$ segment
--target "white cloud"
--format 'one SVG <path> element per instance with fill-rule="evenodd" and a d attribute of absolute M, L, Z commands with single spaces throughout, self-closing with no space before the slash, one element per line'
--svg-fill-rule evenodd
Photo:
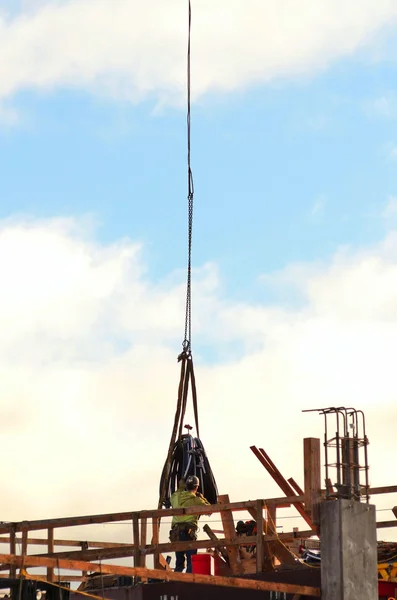
<path fill-rule="evenodd" d="M 384 117 L 390 117 L 392 112 L 391 102 L 389 97 L 384 96 L 381 97 L 377 98 L 373 101 L 372 106 L 373 112 L 378 115 Z"/>
<path fill-rule="evenodd" d="M 384 208 L 381 213 L 381 217 L 387 221 L 392 220 L 394 221 L 397 216 L 397 197 L 393 196 L 389 197 L 387 202 Z"/>
<path fill-rule="evenodd" d="M 317 217 L 323 214 L 327 203 L 327 199 L 324 195 L 320 195 L 315 201 L 311 209 L 310 214 L 313 217 Z"/>
<path fill-rule="evenodd" d="M 62 2 L 35 2 L 28 4 L 26 12 L 13 17 L 0 17 L 0 98 L 8 97 L 23 89 L 51 90 L 61 87 L 78 88 L 135 101 L 154 95 L 159 102 L 180 100 L 185 85 L 186 3 L 180 0 L 140 2 L 136 0 L 66 0 Z M 281 5 L 275 0 L 251 0 L 248 4 L 242 0 L 202 1 L 193 3 L 193 92 L 196 97 L 209 92 L 226 92 L 280 77 L 295 77 L 312 73 L 327 66 L 333 61 L 352 54 L 372 41 L 382 27 L 394 22 L 397 16 L 397 4 L 392 0 L 352 0 L 347 3 L 341 0 L 305 0 L 298 5 L 292 0 L 288 0 Z"/>
<path fill-rule="evenodd" d="M 368 115 L 371 116 L 381 117 L 387 119 L 392 119 L 396 118 L 397 114 L 397 95 L 393 92 L 388 92 L 370 101 L 366 102 L 365 109 Z"/>
<path fill-rule="evenodd" d="M 148 508 L 156 505 L 159 476 L 168 444 L 174 412 L 178 374 L 176 356 L 180 348 L 184 303 L 184 276 L 177 274 L 155 284 L 147 280 L 140 246 L 126 239 L 104 247 L 93 240 L 91 229 L 74 220 L 4 221 L 0 229 L 0 277 L 2 285 L 0 300 L 0 382 L 3 460 L 2 467 L 3 486 L 0 501 L 2 520 L 12 520 Z M 318 416 L 300 414 L 304 408 L 338 405 L 355 406 L 366 410 L 370 445 L 371 480 L 376 485 L 396 484 L 390 465 L 395 456 L 397 320 L 397 233 L 391 233 L 374 248 L 338 252 L 330 264 L 291 266 L 274 277 L 274 285 L 294 284 L 305 299 L 304 307 L 287 310 L 276 306 L 239 304 L 221 296 L 216 268 L 208 264 L 194 274 L 195 338 L 198 344 L 210 344 L 224 352 L 223 360 L 208 362 L 196 353 L 196 373 L 199 395 L 202 434 L 221 492 L 230 493 L 233 500 L 279 495 L 279 491 L 250 452 L 249 445 L 263 445 L 286 475 L 303 482 L 302 436 L 321 437 L 323 422 Z M 93 537 L 130 539 L 130 530 L 99 528 Z M 237 343 L 241 352 L 237 359 L 228 354 L 228 347 Z M 395 499 L 376 499 L 383 508 L 396 504 Z"/>
<path fill-rule="evenodd" d="M 0 103 L 0 127 L 9 127 L 14 126 L 19 123 L 20 118 L 18 112 L 14 108 L 6 107 Z"/>

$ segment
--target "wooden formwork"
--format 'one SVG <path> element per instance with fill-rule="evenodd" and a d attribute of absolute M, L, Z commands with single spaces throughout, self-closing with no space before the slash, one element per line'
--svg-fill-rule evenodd
<path fill-rule="evenodd" d="M 268 506 L 272 507 L 273 516 L 278 508 L 302 502 L 304 496 L 283 497 L 230 503 L 227 496 L 222 496 L 218 505 L 192 507 L 188 508 L 188 514 L 206 515 L 219 513 L 227 536 L 219 539 L 212 534 L 212 539 L 186 542 L 160 543 L 160 519 L 186 514 L 186 509 L 150 510 L 9 523 L 0 523 L 0 544 L 9 544 L 9 553 L 0 554 L 0 570 L 8 571 L 7 576 L 14 578 L 18 576 L 49 581 L 84 581 L 90 573 L 113 574 L 173 581 L 180 581 L 263 590 L 277 591 L 318 596 L 318 589 L 306 586 L 242 579 L 235 577 L 250 572 L 261 572 L 264 567 L 265 546 L 275 548 L 276 556 L 282 554 L 279 548 L 285 549 L 285 545 L 295 537 L 295 532 L 277 535 L 271 527 L 266 528 L 270 513 Z M 225 566 L 225 576 L 192 575 L 172 572 L 161 554 L 190 549 L 221 551 L 228 559 L 229 564 Z M 88 540 L 84 541 L 59 538 L 54 533 L 56 529 L 119 522 L 130 522 L 133 533 L 133 544 Z M 234 527 L 235 513 L 240 515 L 242 511 L 253 512 L 258 524 L 263 523 L 255 536 L 237 536 Z M 254 561 L 250 560 L 248 570 L 239 548 L 250 545 L 260 549 Z M 134 567 L 129 567 L 101 562 L 129 557 L 133 557 Z M 30 546 L 46 545 L 47 553 L 29 554 Z M 30 567 L 45 567 L 47 573 L 39 576 L 28 573 Z M 146 558 L 152 554 L 155 568 L 146 568 Z M 33 537 L 32 533 L 41 530 L 46 531 L 46 537 Z M 299 532 L 300 537 L 314 535 L 312 530 Z M 151 543 L 147 543 L 149 522 L 151 531 Z M 80 571 L 72 576 L 64 570 Z M 15 551 L 17 544 L 22 548 L 18 556 Z"/>
<path fill-rule="evenodd" d="M 0 545 L 6 546 L 6 552 L 0 554 L 0 576 L 13 578 L 20 577 L 43 580 L 50 582 L 84 582 L 93 573 L 121 575 L 170 581 L 181 581 L 275 591 L 319 597 L 319 588 L 241 578 L 242 575 L 256 574 L 273 569 L 277 564 L 300 566 L 297 557 L 291 550 L 298 540 L 304 540 L 319 535 L 318 524 L 319 506 L 326 492 L 320 488 L 320 441 L 309 437 L 304 443 L 304 485 L 302 489 L 292 477 L 285 479 L 264 449 L 250 448 L 280 487 L 285 496 L 251 501 L 230 502 L 228 496 L 220 496 L 217 505 L 190 507 L 186 509 L 158 509 L 18 522 L 12 523 L 0 522 Z M 207 524 L 204 529 L 210 539 L 185 542 L 160 543 L 161 519 L 187 514 L 202 515 L 219 514 L 223 527 L 222 537 L 218 538 Z M 163 556 L 164 553 L 193 549 L 212 551 L 223 564 L 223 576 L 192 575 L 172 572 Z M 55 533 L 57 529 L 124 522 L 130 522 L 133 536 L 132 543 L 87 540 L 80 540 L 58 537 Z M 287 506 L 294 507 L 309 527 L 305 530 L 277 533 L 277 511 Z M 250 536 L 238 536 L 235 529 L 235 520 L 245 510 L 257 523 L 257 534 Z M 370 495 L 397 492 L 397 485 L 369 489 Z M 133 557 L 133 568 L 117 564 L 105 564 L 101 561 L 116 560 Z M 378 528 L 397 526 L 396 520 L 377 523 Z M 39 567 L 47 571 L 39 575 L 31 574 L 27 569 Z M 47 552 L 32 554 L 31 549 L 38 546 L 44 546 Z M 148 556 L 153 556 L 153 568 L 147 568 L 146 561 Z M 247 556 L 244 547 L 253 547 L 256 551 Z M 39 531 L 45 531 L 43 538 L 33 534 Z M 70 575 L 65 570 L 74 571 Z"/>

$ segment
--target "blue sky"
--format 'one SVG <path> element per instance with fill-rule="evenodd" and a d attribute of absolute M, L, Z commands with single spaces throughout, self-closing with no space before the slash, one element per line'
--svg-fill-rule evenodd
<path fill-rule="evenodd" d="M 294 261 L 321 260 L 329 257 L 339 245 L 372 242 L 384 234 L 384 222 L 378 218 L 388 198 L 396 192 L 396 163 L 390 152 L 396 137 L 395 120 L 381 114 L 375 102 L 392 94 L 395 76 L 394 64 L 367 65 L 353 59 L 341 61 L 323 73 L 297 81 L 265 85 L 229 96 L 208 97 L 193 105 L 192 128 L 192 155 L 195 189 L 194 264 L 217 261 L 229 293 L 241 298 L 261 296 L 264 290 L 256 281 L 260 274 L 277 270 Z M 144 242 L 150 278 L 157 279 L 173 269 L 184 267 L 186 230 L 186 130 L 184 109 L 170 107 L 155 111 L 155 103 L 147 101 L 137 106 L 93 97 L 88 93 L 62 90 L 46 94 L 27 91 L 16 95 L 12 102 L 20 115 L 20 123 L 2 130 L 0 147 L 2 171 L 1 194 L 1 215 L 24 213 L 35 216 L 74 215 L 90 214 L 98 221 L 98 240 L 108 241 L 127 236 Z"/>
<path fill-rule="evenodd" d="M 263 445 L 283 473 L 302 482 L 301 437 L 322 435 L 322 420 L 300 410 L 319 406 L 352 405 L 365 410 L 371 444 L 371 480 L 376 485 L 394 484 L 383 454 L 395 455 L 397 319 L 397 114 L 395 33 L 397 10 L 394 0 L 303 0 L 297 13 L 295 0 L 285 0 L 283 12 L 277 0 L 193 0 L 193 45 L 192 164 L 195 184 L 193 310 L 193 336 L 200 404 L 200 428 L 221 491 L 240 501 L 242 488 L 251 499 L 280 494 L 249 455 L 249 445 Z M 0 18 L 0 104 L 0 326 L 0 390 L 4 427 L 8 428 L 3 451 L 14 458 L 4 468 L 4 477 L 25 472 L 26 456 L 52 470 L 54 481 L 44 499 L 33 492 L 21 494 L 17 484 L 0 497 L 0 509 L 7 520 L 130 509 L 132 480 L 139 491 L 134 498 L 134 509 L 156 505 L 159 472 L 169 440 L 178 376 L 176 358 L 183 338 L 187 221 L 186 111 L 185 104 L 186 3 L 182 0 L 89 0 L 31 0 L 7 5 Z M 89 456 L 101 436 L 108 441 L 106 450 L 84 475 L 85 494 L 81 494 L 82 477 L 73 466 L 82 454 Z M 237 431 L 240 446 L 233 463 L 219 451 L 219 433 Z M 392 500 L 379 499 L 379 507 L 390 509 Z M 143 458 L 135 465 L 129 459 L 136 452 Z M 43 426 L 49 434 L 36 438 Z M 69 435 L 59 435 L 59 423 Z"/>

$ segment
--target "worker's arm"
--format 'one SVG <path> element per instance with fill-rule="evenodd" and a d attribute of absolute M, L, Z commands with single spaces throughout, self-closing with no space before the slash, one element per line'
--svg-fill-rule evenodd
<path fill-rule="evenodd" d="M 196 498 L 197 498 L 201 500 L 203 504 L 207 505 L 211 505 L 210 504 L 206 498 L 200 493 L 198 493 L 196 494 Z"/>
<path fill-rule="evenodd" d="M 210 503 L 208 501 L 202 494 L 198 493 L 197 493 L 195 498 L 197 505 L 210 505 Z M 212 513 L 208 514 L 207 515 L 207 516 L 211 516 Z"/>

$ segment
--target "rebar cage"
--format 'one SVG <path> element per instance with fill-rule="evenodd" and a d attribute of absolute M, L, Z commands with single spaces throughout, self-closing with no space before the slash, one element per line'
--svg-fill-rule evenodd
<path fill-rule="evenodd" d="M 337 498 L 353 499 L 360 502 L 364 497 L 367 504 L 369 501 L 369 493 L 368 438 L 366 434 L 365 417 L 363 411 L 352 408 L 338 407 L 325 408 L 306 410 L 302 412 L 318 412 L 324 416 L 325 482 L 326 499 Z M 330 429 L 329 418 L 332 414 L 336 427 L 335 434 L 329 433 Z"/>

